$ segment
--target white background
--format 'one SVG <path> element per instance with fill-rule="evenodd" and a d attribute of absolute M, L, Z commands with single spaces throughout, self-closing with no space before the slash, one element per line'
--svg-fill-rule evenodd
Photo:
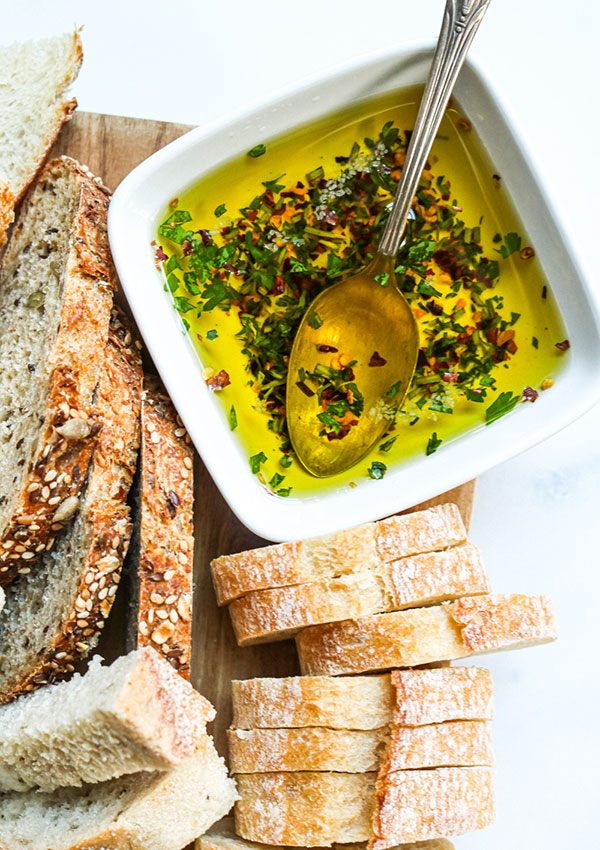
<path fill-rule="evenodd" d="M 600 591 L 598 545 L 600 534 L 600 411 L 598 407 L 580 421 L 547 442 L 480 478 L 471 538 L 481 546 L 495 591 L 550 593 L 557 609 L 560 640 L 551 646 L 486 658 L 495 675 L 497 717 L 493 729 L 497 760 L 498 820 L 491 829 L 455 840 L 459 850 L 565 850 L 600 847 L 598 823 L 598 777 L 600 695 L 598 649 Z M 82 24 L 85 61 L 74 89 L 81 109 L 197 124 L 214 119 L 299 79 L 370 50 L 438 35 L 442 0 L 302 0 L 220 0 L 161 0 L 78 0 L 1 0 L 2 42 L 48 35 Z M 574 248 L 590 274 L 598 268 L 598 162 L 600 127 L 597 88 L 600 77 L 600 5 L 590 0 L 494 0 L 471 50 L 502 94 L 529 141 L 554 203 L 564 211 L 565 225 Z"/>

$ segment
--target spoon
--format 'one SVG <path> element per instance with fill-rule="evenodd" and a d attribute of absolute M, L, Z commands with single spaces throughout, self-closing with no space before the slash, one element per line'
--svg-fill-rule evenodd
<path fill-rule="evenodd" d="M 298 458 L 308 471 L 318 477 L 327 477 L 347 470 L 363 457 L 389 428 L 401 406 L 413 376 L 419 347 L 418 327 L 409 305 L 396 283 L 395 273 L 396 257 L 417 187 L 455 82 L 469 47 L 490 0 L 447 0 L 441 30 L 392 208 L 376 254 L 367 267 L 323 291 L 309 307 L 298 329 L 290 357 L 287 382 L 287 420 L 292 446 Z M 340 415 L 350 404 L 341 422 Z"/>

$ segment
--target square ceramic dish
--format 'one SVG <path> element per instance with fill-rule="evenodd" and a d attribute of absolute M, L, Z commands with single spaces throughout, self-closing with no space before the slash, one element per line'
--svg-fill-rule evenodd
<path fill-rule="evenodd" d="M 198 128 L 154 154 L 134 170 L 120 185 L 109 208 L 110 243 L 124 290 L 151 355 L 200 455 L 227 502 L 242 522 L 260 536 L 279 541 L 318 535 L 388 515 L 457 485 L 546 439 L 585 412 L 600 396 L 600 345 L 598 304 L 575 258 L 571 255 L 523 141 L 482 71 L 470 60 L 464 65 L 453 95 L 463 111 L 471 119 L 518 212 L 547 277 L 572 346 L 555 386 L 533 405 L 519 405 L 513 413 L 486 427 L 457 438 L 430 457 L 416 457 L 391 468 L 383 480 L 360 479 L 356 487 L 324 490 L 317 495 L 282 498 L 268 492 L 249 468 L 248 453 L 230 430 L 222 409 L 202 379 L 203 366 L 166 292 L 150 246 L 169 200 L 183 193 L 204 174 L 258 144 L 367 97 L 424 82 L 434 49 L 428 44 L 400 48 L 357 60 L 320 79 L 309 81 L 296 90 L 214 124 Z"/>

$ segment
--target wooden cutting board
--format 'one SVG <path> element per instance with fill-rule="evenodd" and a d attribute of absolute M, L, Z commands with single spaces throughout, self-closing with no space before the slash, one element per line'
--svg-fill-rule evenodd
<path fill-rule="evenodd" d="M 194 605 L 192 679 L 195 685 L 217 708 L 217 717 L 213 730 L 219 752 L 226 753 L 226 730 L 231 720 L 231 679 L 261 676 L 296 675 L 299 669 L 293 640 L 241 649 L 236 645 L 227 610 L 217 608 L 210 577 L 209 563 L 214 557 L 263 545 L 267 542 L 253 534 L 238 521 L 223 499 L 198 456 L 195 465 L 195 514 Z M 157 150 L 190 130 L 190 126 L 99 114 L 77 112 L 61 133 L 51 155 L 68 154 L 86 165 L 113 190 L 134 167 Z M 423 506 L 451 501 L 457 502 L 468 528 L 472 511 L 475 483 L 471 481 L 427 502 Z M 104 631 L 112 640 L 112 646 L 105 642 L 98 649 L 108 657 L 123 646 L 123 608 L 126 600 L 119 599 Z"/>

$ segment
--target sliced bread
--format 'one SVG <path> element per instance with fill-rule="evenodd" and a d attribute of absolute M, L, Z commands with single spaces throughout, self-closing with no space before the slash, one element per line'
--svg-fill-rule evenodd
<path fill-rule="evenodd" d="M 375 773 L 276 773 L 241 775 L 236 776 L 240 797 L 235 808 L 236 831 L 244 838 L 263 843 L 279 845 L 320 846 L 373 839 L 377 848 L 465 833 L 488 825 L 495 816 L 494 772 L 479 768 L 441 768 L 433 770 L 400 771 L 389 774 L 387 785 L 378 789 L 376 802 Z"/>
<path fill-rule="evenodd" d="M 120 576 L 120 570 L 131 532 L 130 512 L 126 501 L 135 468 L 139 439 L 139 420 L 141 385 L 141 359 L 126 319 L 114 309 L 103 368 L 94 403 L 102 415 L 103 424 L 80 501 L 73 495 L 63 508 L 63 513 L 76 512 L 69 525 L 59 534 L 51 550 L 44 552 L 33 574 L 19 576 L 7 589 L 7 604 L 0 616 L 0 702 L 6 702 L 45 683 L 54 681 L 74 669 L 74 664 L 94 647 L 114 600 Z"/>
<path fill-rule="evenodd" d="M 70 681 L 44 688 L 0 708 L 0 791 L 22 791 L 35 787 L 49 792 L 59 787 L 98 782 L 143 770 L 165 770 L 180 763 L 193 754 L 200 738 L 205 734 L 207 724 L 216 714 L 210 703 L 175 673 L 166 660 L 150 646 L 120 657 L 110 667 L 103 667 L 97 658 L 84 676 L 75 675 Z"/>
<path fill-rule="evenodd" d="M 212 561 L 211 567 L 218 603 L 223 604 L 252 591 L 299 584 L 368 570 L 403 557 L 444 549 L 466 542 L 466 531 L 459 512 L 455 505 L 448 504 L 403 516 L 397 516 L 342 531 L 323 537 L 290 543 L 279 544 L 232 555 L 222 556 Z"/>
<path fill-rule="evenodd" d="M 235 773 L 257 773 L 291 771 L 330 771 L 356 773 L 378 770 L 384 762 L 387 771 L 446 766 L 491 766 L 494 762 L 489 725 L 485 720 L 465 721 L 460 720 L 415 727 L 399 727 L 370 730 L 339 730 L 321 727 L 310 727 L 290 729 L 230 729 L 228 733 L 230 769 Z"/>
<path fill-rule="evenodd" d="M 411 556 L 384 563 L 369 570 L 297 585 L 251 592 L 231 602 L 229 610 L 238 644 L 243 645 L 283 639 L 308 626 L 367 616 L 372 614 L 431 604 L 456 599 L 464 596 L 489 593 L 490 587 L 479 551 L 475 545 L 469 543 L 441 551 Z"/>
<path fill-rule="evenodd" d="M 472 667 L 450 667 L 445 669 L 425 670 L 395 670 L 390 674 L 339 678 L 326 676 L 302 676 L 286 678 L 259 678 L 233 682 L 233 725 L 240 729 L 271 728 L 275 729 L 320 726 L 347 730 L 376 729 L 390 724 L 416 726 L 455 720 L 488 720 L 493 718 L 493 687 L 489 670 Z"/>
<path fill-rule="evenodd" d="M 0 245 L 4 234 L 3 223 L 8 224 L 12 218 L 12 207 L 20 200 L 41 166 L 65 121 L 69 118 L 76 105 L 75 99 L 65 99 L 65 93 L 77 75 L 83 58 L 79 32 L 74 32 L 51 38 L 8 45 L 0 47 L 0 170 L 11 190 L 10 199 L 0 189 Z"/>
<path fill-rule="evenodd" d="M 233 819 L 228 817 L 211 829 L 196 842 L 195 850 L 270 850 L 269 846 L 245 840 L 235 833 Z M 399 845 L 395 850 L 454 850 L 454 846 L 444 838 L 436 840 Z M 365 850 L 366 845 L 362 843 L 352 843 L 341 845 L 331 845 L 337 850 Z M 317 848 L 308 848 L 308 850 L 317 850 Z M 284 850 L 292 850 L 289 846 Z"/>
<path fill-rule="evenodd" d="M 62 789 L 48 794 L 37 791 L 7 793 L 0 796 L 0 849 L 5 850 L 128 850 L 180 850 L 205 832 L 207 828 L 229 812 L 236 797 L 234 782 L 227 777 L 226 768 L 207 735 L 199 739 L 197 753 L 177 767 L 165 772 L 143 772 L 79 788 Z"/>
<path fill-rule="evenodd" d="M 437 606 L 382 614 L 361 619 L 311 627 L 302 631 L 296 638 L 302 672 L 311 675 L 335 675 L 367 672 L 399 667 L 410 667 L 442 660 L 449 660 L 492 651 L 518 648 L 550 642 L 557 638 L 551 601 L 546 597 L 509 594 L 469 597 Z"/>
<path fill-rule="evenodd" d="M 142 444 L 137 500 L 139 508 L 139 524 L 125 569 L 127 577 L 129 603 L 127 637 L 128 648 L 151 645 L 160 650 L 181 675 L 189 680 L 190 668 L 194 541 L 193 532 L 193 449 L 191 441 L 159 379 L 154 376 L 145 376 L 141 410 Z"/>
<path fill-rule="evenodd" d="M 46 166 L 20 213 L 0 268 L 0 495 L 0 585 L 11 581 L 21 572 L 31 570 L 33 559 L 52 547 L 56 532 L 64 526 L 69 508 L 83 486 L 96 435 L 101 426 L 91 403 L 103 361 L 115 281 L 106 232 L 107 192 L 73 160 L 60 157 Z"/>

